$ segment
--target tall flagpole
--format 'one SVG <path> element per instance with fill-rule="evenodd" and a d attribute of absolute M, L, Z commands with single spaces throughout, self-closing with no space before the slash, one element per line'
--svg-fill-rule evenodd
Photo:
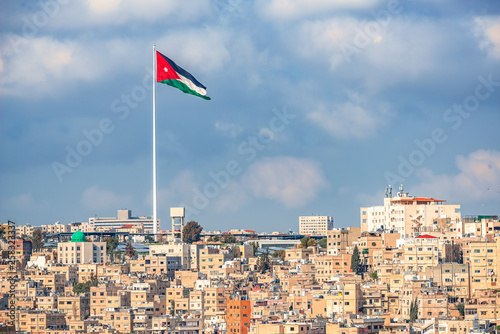
<path fill-rule="evenodd" d="M 158 234 L 157 227 L 157 182 L 156 161 L 156 121 L 155 98 L 156 76 L 157 75 L 156 62 L 156 48 L 154 43 L 153 45 L 153 226 L 154 240 L 158 242 L 157 232 Z"/>

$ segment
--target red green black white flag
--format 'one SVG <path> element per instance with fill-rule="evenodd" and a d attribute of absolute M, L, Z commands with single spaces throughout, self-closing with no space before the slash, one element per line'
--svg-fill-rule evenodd
<path fill-rule="evenodd" d="M 188 72 L 179 66 L 173 61 L 164 55 L 157 51 L 156 50 L 157 70 L 157 76 L 156 78 L 157 82 L 163 83 L 179 89 L 185 93 L 201 97 L 206 100 L 211 100 L 206 94 L 206 87 L 198 81 Z"/>

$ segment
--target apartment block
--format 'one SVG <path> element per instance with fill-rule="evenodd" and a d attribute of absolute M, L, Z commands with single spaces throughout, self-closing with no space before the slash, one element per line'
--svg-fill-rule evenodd
<path fill-rule="evenodd" d="M 326 237 L 328 231 L 333 229 L 334 225 L 334 221 L 332 217 L 326 216 L 299 216 L 299 234 L 302 235 L 323 236 Z"/>
<path fill-rule="evenodd" d="M 371 232 L 389 230 L 399 233 L 405 237 L 412 237 L 438 230 L 438 219 L 443 219 L 449 224 L 458 226 L 457 230 L 457 234 L 461 234 L 461 220 L 460 205 L 452 205 L 446 204 L 446 200 L 442 200 L 429 197 L 412 197 L 405 193 L 401 185 L 398 195 L 394 197 L 388 193 L 383 206 L 361 207 L 360 210 L 361 230 Z"/>
<path fill-rule="evenodd" d="M 252 312 L 251 307 L 251 302 L 245 297 L 238 296 L 232 295 L 227 300 L 227 333 L 238 333 L 247 334 L 250 327 L 250 321 Z"/>
<path fill-rule="evenodd" d="M 328 255 L 336 255 L 348 252 L 348 247 L 349 249 L 355 240 L 356 242 L 361 234 L 361 227 L 349 227 L 347 228 L 334 228 L 327 231 L 327 251 Z"/>
<path fill-rule="evenodd" d="M 119 229 L 127 225 L 139 225 L 143 228 L 146 233 L 153 233 L 154 228 L 153 219 L 152 217 L 133 217 L 131 210 L 123 209 L 125 210 L 117 210 L 117 217 L 95 217 L 89 218 L 88 224 L 90 228 L 96 230 L 96 231 L 103 230 Z M 156 221 L 157 230 L 160 231 L 160 220 Z"/>
<path fill-rule="evenodd" d="M 58 248 L 58 262 L 62 264 L 70 265 L 90 263 L 105 263 L 107 258 L 106 242 L 87 242 L 84 234 L 78 231 L 73 234 L 70 242 L 66 242 L 58 243 L 57 250 Z"/>

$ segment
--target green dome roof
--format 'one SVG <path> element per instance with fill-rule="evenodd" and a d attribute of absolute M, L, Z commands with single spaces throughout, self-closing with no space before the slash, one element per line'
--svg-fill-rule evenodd
<path fill-rule="evenodd" d="M 75 231 L 77 232 L 74 232 L 71 238 L 71 242 L 86 242 L 86 238 L 83 232 L 79 231 Z"/>

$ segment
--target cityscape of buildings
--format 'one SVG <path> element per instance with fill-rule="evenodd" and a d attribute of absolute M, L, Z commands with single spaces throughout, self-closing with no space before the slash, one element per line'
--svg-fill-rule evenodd
<path fill-rule="evenodd" d="M 185 239 L 191 228 L 184 220 L 184 208 L 171 208 L 172 228 L 154 237 L 151 217 L 133 217 L 130 210 L 118 210 L 117 217 L 89 218 L 89 222 L 35 226 L 15 226 L 12 221 L 1 224 L 2 262 L 0 266 L 0 332 L 63 334 L 90 333 L 315 333 L 343 334 L 348 333 L 495 333 L 498 325 L 500 298 L 498 282 L 500 265 L 500 222 L 497 216 L 461 216 L 460 205 L 429 197 L 412 197 L 401 188 L 397 195 L 387 190 L 383 206 L 360 207 L 360 226 L 335 228 L 331 216 L 301 216 L 298 220 L 299 233 L 259 233 L 253 230 L 201 231 L 195 241 Z"/>
<path fill-rule="evenodd" d="M 298 0 L 204 0 L 194 1 L 154 0 L 2 1 L 0 16 L 0 213 L 0 333 L 79 334 L 391 334 L 500 333 L 500 269 L 500 1 Z"/>

